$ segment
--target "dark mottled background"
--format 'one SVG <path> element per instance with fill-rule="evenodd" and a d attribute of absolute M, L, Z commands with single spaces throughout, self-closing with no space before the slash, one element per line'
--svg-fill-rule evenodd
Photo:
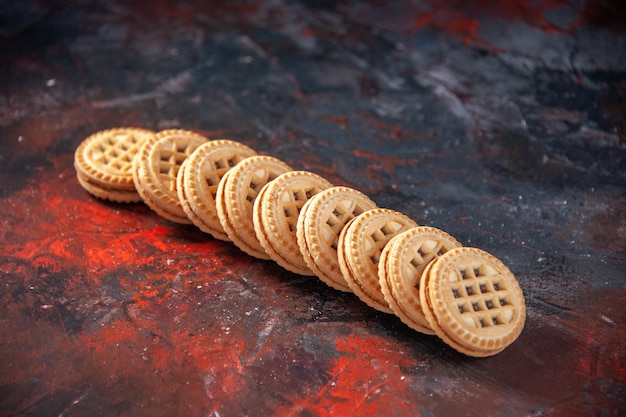
<path fill-rule="evenodd" d="M 242 1 L 232 2 L 79 0 L 67 1 L 0 0 L 0 416 L 330 416 L 620 416 L 626 414 L 626 39 L 625 8 L 621 1 L 512 0 L 492 1 Z M 415 333 L 394 317 L 371 310 L 353 295 L 336 292 L 313 278 L 294 275 L 273 264 L 245 256 L 232 245 L 159 218 L 145 206 L 108 204 L 90 197 L 77 183 L 72 165 L 74 148 L 91 132 L 117 126 L 193 129 L 212 138 L 231 138 L 340 184 L 363 190 L 381 206 L 401 211 L 423 224 L 442 228 L 468 246 L 481 247 L 502 259 L 516 275 L 524 291 L 528 308 L 527 324 L 518 341 L 496 357 L 477 360 L 459 355 L 434 337 Z"/>

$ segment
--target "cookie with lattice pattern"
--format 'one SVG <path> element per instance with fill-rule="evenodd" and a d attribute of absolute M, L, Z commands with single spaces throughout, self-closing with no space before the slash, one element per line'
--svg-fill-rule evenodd
<path fill-rule="evenodd" d="M 132 175 L 133 161 L 143 143 L 155 137 L 155 132 L 147 129 L 130 127 L 113 128 L 94 133 L 83 140 L 77 148 L 74 155 L 74 165 L 79 183 L 83 188 L 96 197 L 118 202 L 137 202 L 142 200 L 135 188 Z"/>
<path fill-rule="evenodd" d="M 463 247 L 451 249 L 431 262 L 423 275 L 420 290 L 420 300 L 424 314 L 430 326 L 441 339 L 456 350 L 467 355 L 481 357 L 493 355 L 501 351 L 515 341 L 522 331 L 526 316 L 526 308 L 523 293 L 516 279 L 507 266 L 494 256 L 480 249 Z"/>
<path fill-rule="evenodd" d="M 263 187 L 254 203 L 253 212 L 253 220 L 256 235 L 263 248 L 270 258 L 287 270 L 302 275 L 314 275 L 307 265 L 301 254 L 297 241 L 296 231 L 299 214 L 305 203 L 315 195 L 333 186 L 330 182 L 318 175 L 307 171 L 291 171 L 281 175 Z"/>
<path fill-rule="evenodd" d="M 375 208 L 364 212 L 350 221 L 342 231 L 339 237 L 337 250 L 340 269 L 344 278 L 353 292 L 368 305 L 382 312 L 393 313 L 382 293 L 378 275 L 378 265 L 381 253 L 386 244 L 396 235 L 417 225 L 415 221 L 401 213 L 390 209 Z"/>
<path fill-rule="evenodd" d="M 264 186 L 286 172 L 292 171 L 291 167 L 279 159 L 269 156 L 252 156 L 243 160 L 230 170 L 225 173 L 219 184 L 215 200 L 219 219 L 223 229 L 232 242 L 244 252 L 259 259 L 271 259 L 260 244 L 254 228 L 253 215 L 254 203 L 259 193 Z"/>
<path fill-rule="evenodd" d="M 396 299 L 391 289 L 391 285 L 386 274 L 387 266 L 390 260 L 389 257 L 389 248 L 395 244 L 394 240 L 397 236 L 389 241 L 381 253 L 378 265 L 380 287 L 385 300 L 394 314 L 404 323 L 413 329 L 425 334 L 434 334 L 434 332 L 428 327 L 416 322 L 408 316 L 405 310 L 400 305 Z"/>
<path fill-rule="evenodd" d="M 434 333 L 423 314 L 419 298 L 419 287 L 422 274 L 428 264 L 437 257 L 454 248 L 462 246 L 459 242 L 447 233 L 436 228 L 425 226 L 420 226 L 401 233 L 390 240 L 383 250 L 379 264 L 379 278 L 383 295 L 396 315 L 406 324 L 413 329 L 430 334 Z"/>
<path fill-rule="evenodd" d="M 319 279 L 331 287 L 346 292 L 352 291 L 345 280 L 339 266 L 337 251 L 337 244 L 340 233 L 349 221 L 364 212 L 377 207 L 375 203 L 366 195 L 354 189 L 347 187 L 331 187 L 312 197 L 303 207 L 297 223 L 297 239 L 300 250 L 306 263 Z"/>
<path fill-rule="evenodd" d="M 149 207 L 159 215 L 171 221 L 182 224 L 192 224 L 183 208 L 177 195 L 177 174 L 183 162 L 196 148 L 208 141 L 206 137 L 191 131 L 179 129 L 169 129 L 157 133 L 155 138 L 147 141 L 143 144 L 134 160 L 133 173 L 134 184 L 143 200 Z"/>
<path fill-rule="evenodd" d="M 244 159 L 257 155 L 256 151 L 237 141 L 225 139 L 219 139 L 207 142 L 199 146 L 182 165 L 177 177 L 177 187 L 178 197 L 185 212 L 190 220 L 200 229 L 218 239 L 226 241 L 231 241 L 221 224 L 216 207 L 216 197 L 218 188 L 222 178 L 226 173 Z"/>

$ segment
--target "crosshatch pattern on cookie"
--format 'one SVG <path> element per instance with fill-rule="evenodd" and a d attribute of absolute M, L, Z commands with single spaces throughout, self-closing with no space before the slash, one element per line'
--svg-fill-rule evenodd
<path fill-rule="evenodd" d="M 389 255 L 394 252 L 389 249 L 397 244 L 397 238 L 401 235 L 398 235 L 390 240 L 382 251 L 378 265 L 378 273 L 380 288 L 383 295 L 390 308 L 401 321 L 413 329 L 425 333 L 431 333 L 428 328 L 420 323 L 417 323 L 409 317 L 405 310 L 401 307 L 392 291 L 390 280 L 389 263 Z"/>
<path fill-rule="evenodd" d="M 237 164 L 237 168 L 232 170 L 229 179 L 225 181 L 224 187 L 227 188 L 230 198 L 230 204 L 235 210 L 244 209 L 238 204 L 243 202 L 240 196 L 245 194 L 245 199 L 249 205 L 244 204 L 251 217 L 252 205 L 257 198 L 261 190 L 264 186 L 283 174 L 292 170 L 290 166 L 275 158 L 267 156 L 253 156 L 243 160 Z"/>
<path fill-rule="evenodd" d="M 291 190 L 284 190 L 280 197 L 283 204 L 283 211 L 290 231 L 295 233 L 299 214 L 302 207 L 311 197 L 319 192 L 319 187 L 308 187 L 306 188 L 293 191 Z"/>
<path fill-rule="evenodd" d="M 393 210 L 377 208 L 365 212 L 355 218 L 346 231 L 345 236 L 349 249 L 346 254 L 345 258 L 353 273 L 349 274 L 346 280 L 353 292 L 367 304 L 381 311 L 390 313 L 392 312 L 382 292 L 378 272 L 378 265 L 382 251 L 387 243 L 398 234 L 404 231 L 417 226 L 416 222 L 403 214 Z"/>
<path fill-rule="evenodd" d="M 336 205 L 334 209 L 330 213 L 324 224 L 325 226 L 321 233 L 326 237 L 328 246 L 337 251 L 337 245 L 338 237 L 341 231 L 345 226 L 347 222 L 356 217 L 366 210 L 360 206 L 357 201 L 346 199 L 344 199 Z"/>
<path fill-rule="evenodd" d="M 459 242 L 448 234 L 437 228 L 426 226 L 419 226 L 399 234 L 388 243 L 381 256 L 388 255 L 387 267 L 385 271 L 389 294 L 383 293 L 386 299 L 393 299 L 397 302 L 397 306 L 415 323 L 429 330 L 430 326 L 424 315 L 423 307 L 420 301 L 420 288 L 422 284 L 422 277 L 427 266 L 434 260 L 449 250 L 461 246 Z"/>
<path fill-rule="evenodd" d="M 157 165 L 158 166 L 159 180 L 169 191 L 176 192 L 176 177 L 182 163 L 197 147 L 197 144 L 179 144 L 174 141 L 163 141 L 158 144 L 159 158 Z"/>
<path fill-rule="evenodd" d="M 241 161 L 244 157 L 234 154 L 225 154 L 209 161 L 211 168 L 210 170 L 204 170 L 205 174 L 205 180 L 214 199 L 215 199 L 220 181 L 224 174 Z"/>
<path fill-rule="evenodd" d="M 259 242 L 254 226 L 254 204 L 260 196 L 263 187 L 281 175 L 292 170 L 290 166 L 280 160 L 270 156 L 255 155 L 244 159 L 225 173 L 219 184 L 215 201 L 219 220 L 231 240 L 242 250 L 252 256 L 263 259 L 269 259 L 269 256 Z"/>
<path fill-rule="evenodd" d="M 421 242 L 413 251 L 414 254 L 407 266 L 410 270 L 407 275 L 411 277 L 411 285 L 419 289 L 419 283 L 421 272 L 424 266 L 435 258 L 442 255 L 444 253 L 443 246 L 443 242 L 439 240 L 429 239 Z"/>
<path fill-rule="evenodd" d="M 290 166 L 278 159 L 268 156 L 255 155 L 244 159 L 231 169 L 227 171 L 221 179 L 215 199 L 218 217 L 223 228 L 233 243 L 249 255 L 262 259 L 271 259 L 261 245 L 254 229 L 253 216 L 254 203 L 258 198 L 263 187 L 280 175 L 293 170 Z"/>
<path fill-rule="evenodd" d="M 309 266 L 322 281 L 333 288 L 347 292 L 352 292 L 344 278 L 339 265 L 338 255 L 339 237 L 347 223 L 362 213 L 377 206 L 369 197 L 358 191 L 349 187 L 339 186 L 329 188 L 312 197 L 302 209 L 298 220 L 297 231 L 297 239 L 302 255 Z"/>
<path fill-rule="evenodd" d="M 523 294 L 514 276 L 502 262 L 488 253 L 476 248 L 456 248 L 447 252 L 431 263 L 429 285 L 431 307 L 443 332 L 458 343 L 468 349 L 488 351 L 500 349 L 513 342 L 520 334 L 525 322 L 525 306 Z"/>
<path fill-rule="evenodd" d="M 91 157 L 94 161 L 99 162 L 120 172 L 131 172 L 131 163 L 143 141 L 138 138 L 134 135 L 128 132 L 120 132 L 106 137 L 105 141 L 99 142 L 94 142 L 86 148 Z"/>
<path fill-rule="evenodd" d="M 182 171 L 178 174 L 177 182 L 179 197 L 187 214 L 196 226 L 218 239 L 226 241 L 232 240 L 226 232 L 218 213 L 217 203 L 218 193 L 223 192 L 219 188 L 223 178 L 242 161 L 249 157 L 257 155 L 255 151 L 239 142 L 227 139 L 217 139 L 202 144 L 193 152 L 183 166 Z"/>
<path fill-rule="evenodd" d="M 373 230 L 368 234 L 364 236 L 364 247 L 366 252 L 366 256 L 370 258 L 371 262 L 375 265 L 378 264 L 382 250 L 391 238 L 393 238 L 404 227 L 402 224 L 392 221 L 390 221 Z"/>
<path fill-rule="evenodd" d="M 199 146 L 209 140 L 205 137 L 190 131 L 174 129 L 157 132 L 155 140 L 144 143 L 134 161 L 133 177 L 136 186 L 145 203 L 160 215 L 172 221 L 183 224 L 189 224 L 191 221 L 183 208 L 177 192 L 177 177 L 180 167 L 189 155 Z"/>
<path fill-rule="evenodd" d="M 246 200 L 251 203 L 255 201 L 260 191 L 263 186 L 277 178 L 282 173 L 276 173 L 268 169 L 258 169 L 250 179 L 250 181 L 246 189 Z"/>
<path fill-rule="evenodd" d="M 304 275 L 313 275 L 302 255 L 297 240 L 297 225 L 301 209 L 308 202 L 311 197 L 333 186 L 326 179 L 308 171 L 290 171 L 279 176 L 263 188 L 254 206 L 254 212 L 255 230 L 261 244 L 269 256 L 280 265 L 289 270 Z"/>
<path fill-rule="evenodd" d="M 132 175 L 132 162 L 144 142 L 155 137 L 155 133 L 150 130 L 139 128 L 115 128 L 97 132 L 91 135 L 81 142 L 75 153 L 75 169 L 82 174 L 83 178 L 107 188 L 134 190 L 134 185 Z"/>
<path fill-rule="evenodd" d="M 484 264 L 478 264 L 472 267 L 456 269 L 458 276 L 456 282 L 451 281 L 455 278 L 450 277 L 449 286 L 460 314 L 466 323 L 473 323 L 476 328 L 481 328 L 501 325 L 509 323 L 513 317 L 513 306 L 509 299 L 509 292 L 506 283 L 494 269 Z"/>

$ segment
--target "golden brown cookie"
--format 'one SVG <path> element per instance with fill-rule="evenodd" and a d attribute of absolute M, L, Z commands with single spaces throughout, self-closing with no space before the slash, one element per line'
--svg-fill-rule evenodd
<path fill-rule="evenodd" d="M 147 140 L 152 140 L 155 136 L 155 132 L 142 128 L 122 127 L 97 132 L 84 139 L 75 151 L 74 160 L 74 165 L 79 182 L 85 189 L 96 197 L 118 202 L 136 202 L 142 201 L 134 186 L 132 173 L 133 161 L 143 143 Z"/>
<path fill-rule="evenodd" d="M 276 158 L 269 156 L 252 156 L 243 160 L 224 174 L 219 184 L 215 200 L 219 219 L 222 227 L 227 235 L 234 244 L 246 253 L 260 259 L 270 259 L 258 240 L 254 227 L 253 216 L 254 203 L 260 191 L 265 185 L 284 173 L 292 171 L 290 166 Z"/>
<path fill-rule="evenodd" d="M 135 189 L 131 190 L 121 190 L 103 187 L 99 184 L 93 183 L 87 178 L 83 177 L 83 174 L 77 172 L 77 178 L 80 185 L 87 191 L 94 196 L 98 198 L 120 203 L 134 203 L 143 201 Z"/>
<path fill-rule="evenodd" d="M 336 289 L 347 292 L 352 292 L 340 270 L 337 252 L 337 243 L 340 233 L 348 222 L 365 211 L 376 208 L 376 204 L 364 194 L 354 189 L 346 187 L 331 187 L 312 197 L 302 208 L 297 225 L 297 239 L 300 250 L 307 265 L 324 283 Z"/>
<path fill-rule="evenodd" d="M 215 200 L 219 184 L 224 174 L 244 159 L 257 154 L 254 150 L 243 144 L 233 140 L 221 139 L 210 141 L 198 146 L 195 150 L 183 164 L 177 175 L 177 188 L 178 196 L 184 211 L 192 222 L 203 231 L 220 240 L 231 241 L 220 223 Z"/>
<path fill-rule="evenodd" d="M 460 247 L 460 243 L 450 235 L 436 228 L 425 226 L 420 226 L 401 233 L 390 240 L 383 250 L 379 264 L 379 277 L 382 293 L 396 315 L 408 326 L 418 331 L 429 334 L 434 334 L 423 314 L 419 298 L 419 288 L 421 276 L 425 268 L 432 260 L 453 248 Z"/>
<path fill-rule="evenodd" d="M 409 318 L 403 309 L 401 308 L 390 289 L 390 284 L 388 283 L 386 275 L 382 275 L 386 269 L 388 263 L 389 247 L 393 245 L 395 237 L 394 236 L 385 246 L 382 252 L 378 263 L 379 281 L 381 287 L 381 291 L 387 303 L 394 314 L 401 319 L 401 321 L 413 329 L 428 334 L 434 334 L 434 331 L 426 327 L 420 325 Z"/>
<path fill-rule="evenodd" d="M 526 310 L 523 294 L 515 277 L 501 261 L 492 255 L 482 250 L 474 248 L 454 248 L 434 260 L 422 276 L 422 284 L 420 288 L 420 300 L 424 314 L 430 326 L 442 340 L 456 350 L 467 355 L 479 357 L 491 356 L 501 351 L 515 341 L 522 331 L 525 322 Z"/>
<path fill-rule="evenodd" d="M 301 254 L 297 241 L 296 230 L 299 214 L 302 207 L 311 197 L 332 186 L 327 180 L 313 173 L 305 171 L 291 171 L 281 175 L 263 187 L 254 204 L 253 213 L 254 228 L 258 239 L 267 254 L 276 262 L 284 268 L 292 272 L 303 275 L 315 275 L 308 267 Z"/>
<path fill-rule="evenodd" d="M 393 313 L 381 291 L 378 275 L 378 264 L 382 250 L 389 240 L 401 232 L 417 226 L 416 222 L 400 212 L 387 209 L 375 208 L 361 214 L 350 221 L 342 231 L 339 238 L 337 251 L 340 269 L 348 285 L 357 296 L 368 305 L 382 312 Z"/>
<path fill-rule="evenodd" d="M 158 132 L 155 139 L 146 141 L 142 146 L 134 160 L 133 175 L 133 180 L 136 188 L 145 203 L 159 215 L 173 222 L 190 225 L 191 221 L 183 209 L 178 197 L 176 186 L 176 178 L 181 165 L 186 158 L 199 146 L 209 140 L 205 136 L 186 130 L 172 129 Z"/>

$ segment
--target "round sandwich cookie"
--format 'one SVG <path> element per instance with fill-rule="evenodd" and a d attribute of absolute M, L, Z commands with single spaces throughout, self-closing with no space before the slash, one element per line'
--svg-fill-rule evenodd
<path fill-rule="evenodd" d="M 297 240 L 296 231 L 299 214 L 305 203 L 315 195 L 332 186 L 330 182 L 316 174 L 306 171 L 291 171 L 281 175 L 263 187 L 254 203 L 253 214 L 253 221 L 256 235 L 261 245 L 270 258 L 284 268 L 298 274 L 310 276 L 314 274 L 308 267 L 300 251 Z"/>
<path fill-rule="evenodd" d="M 390 240 L 383 250 L 378 267 L 380 284 L 383 295 L 396 315 L 408 326 L 418 331 L 429 334 L 434 334 L 422 312 L 419 296 L 419 288 L 421 277 L 426 267 L 432 260 L 453 248 L 461 247 L 460 243 L 450 235 L 436 228 L 425 226 L 418 226 L 401 233 Z"/>
<path fill-rule="evenodd" d="M 157 132 L 155 139 L 146 141 L 142 146 L 134 160 L 133 173 L 133 180 L 136 188 L 145 203 L 159 215 L 173 222 L 184 224 L 192 223 L 185 212 L 178 197 L 176 179 L 180 167 L 187 157 L 198 147 L 209 140 L 205 137 L 192 131 L 177 129 L 170 129 Z"/>
<path fill-rule="evenodd" d="M 381 253 L 386 244 L 396 235 L 417 225 L 415 221 L 401 213 L 390 209 L 376 208 L 364 212 L 350 221 L 342 231 L 339 237 L 337 250 L 339 265 L 344 278 L 353 292 L 366 304 L 382 312 L 393 313 L 382 293 L 378 273 L 378 265 Z"/>
<path fill-rule="evenodd" d="M 523 293 L 513 274 L 499 259 L 481 249 L 462 247 L 452 249 L 440 256 L 430 263 L 423 275 L 420 290 L 420 301 L 424 315 L 430 326 L 443 341 L 456 350 L 469 356 L 484 357 L 498 353 L 515 341 L 522 331 L 525 322 L 526 308 Z"/>
<path fill-rule="evenodd" d="M 131 190 L 120 190 L 112 188 L 107 188 L 100 185 L 98 183 L 92 182 L 81 174 L 77 172 L 77 178 L 80 185 L 89 193 L 94 196 L 101 199 L 119 203 L 134 203 L 142 201 L 141 197 L 135 189 Z"/>
<path fill-rule="evenodd" d="M 155 138 L 155 132 L 143 128 L 127 127 L 120 127 L 97 132 L 84 139 L 77 148 L 74 155 L 74 165 L 79 183 L 87 191 L 98 198 L 118 202 L 138 202 L 142 199 L 135 188 L 132 171 L 133 167 L 133 161 L 143 143 Z"/>
<path fill-rule="evenodd" d="M 375 203 L 363 193 L 348 187 L 331 187 L 312 197 L 303 207 L 298 220 L 296 231 L 297 239 L 300 250 L 307 265 L 323 282 L 335 289 L 347 292 L 352 291 L 345 280 L 339 266 L 337 251 L 337 246 L 340 233 L 349 221 L 366 211 L 377 207 Z"/>
<path fill-rule="evenodd" d="M 203 231 L 210 234 L 218 240 L 231 241 L 221 224 L 216 207 L 216 196 L 218 192 L 218 188 L 223 176 L 240 162 L 249 157 L 257 155 L 256 151 L 241 143 L 233 140 L 219 139 L 200 144 L 194 151 L 183 163 L 177 175 L 177 193 L 183 209 L 189 219 L 199 228 Z"/>
<path fill-rule="evenodd" d="M 260 259 L 271 259 L 260 244 L 254 228 L 253 215 L 254 203 L 261 189 L 270 182 L 282 174 L 293 170 L 290 166 L 276 158 L 269 156 L 252 156 L 243 160 L 226 172 L 220 181 L 215 199 L 220 224 L 230 240 L 245 253 Z"/>

